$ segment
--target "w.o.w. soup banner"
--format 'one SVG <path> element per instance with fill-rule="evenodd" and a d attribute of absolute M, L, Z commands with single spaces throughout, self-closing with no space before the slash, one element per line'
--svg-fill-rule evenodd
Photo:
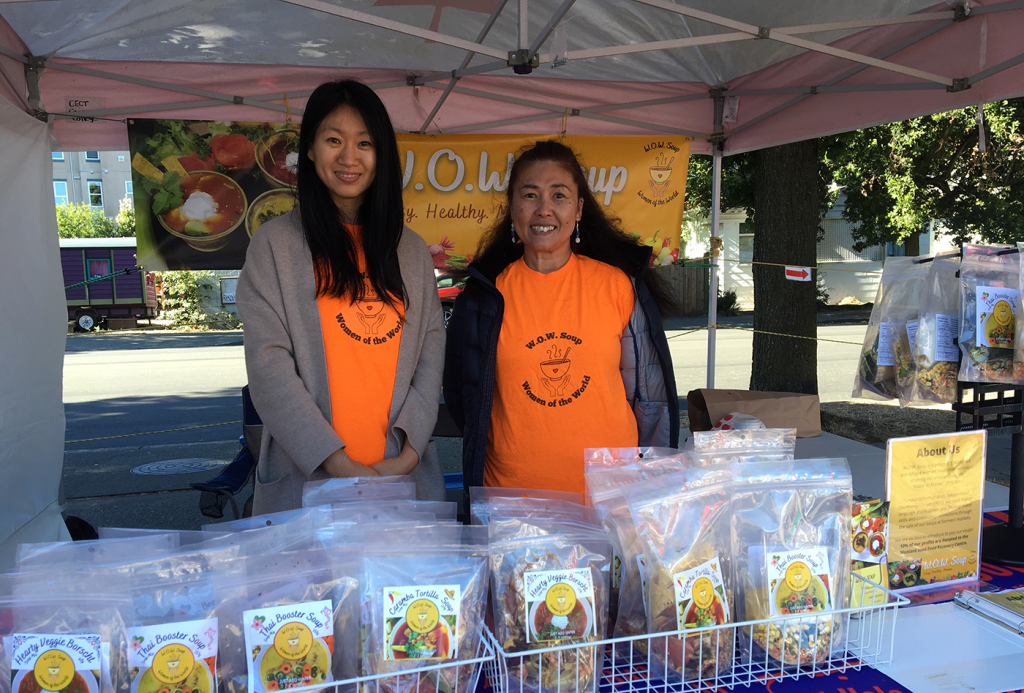
<path fill-rule="evenodd" d="M 134 119 L 128 123 L 132 161 L 138 262 L 148 269 L 236 269 L 242 266 L 249 240 L 262 224 L 294 208 L 299 126 L 274 123 L 220 122 Z M 539 137 L 519 135 L 469 135 L 429 136 L 398 134 L 406 224 L 427 240 L 437 270 L 462 269 L 472 258 L 482 234 L 502 215 L 510 169 L 516 153 Z M 654 247 L 655 264 L 665 264 L 677 258 L 690 143 L 686 138 L 630 136 L 569 136 L 564 140 L 580 154 L 591 190 L 608 213 L 621 219 L 624 229 L 643 243 Z"/>

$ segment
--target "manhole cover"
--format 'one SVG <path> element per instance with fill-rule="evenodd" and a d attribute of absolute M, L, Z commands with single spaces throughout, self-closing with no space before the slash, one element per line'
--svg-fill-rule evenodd
<path fill-rule="evenodd" d="M 174 475 L 213 471 L 219 469 L 228 464 L 228 461 L 211 459 L 194 458 L 179 459 L 162 461 L 145 464 L 131 469 L 131 473 L 141 475 Z"/>

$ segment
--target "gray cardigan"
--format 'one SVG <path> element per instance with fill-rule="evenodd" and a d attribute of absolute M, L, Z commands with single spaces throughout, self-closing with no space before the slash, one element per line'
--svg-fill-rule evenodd
<path fill-rule="evenodd" d="M 290 212 L 261 226 L 251 240 L 237 289 L 237 306 L 244 325 L 244 345 L 249 388 L 253 402 L 264 424 L 256 477 L 254 513 L 261 514 L 300 507 L 303 484 L 309 480 L 327 478 L 320 465 L 329 455 L 346 444 L 332 428 L 330 394 L 312 258 L 304 237 L 298 212 Z M 394 457 L 401 451 L 407 438 L 421 459 L 413 474 L 419 498 L 444 499 L 444 484 L 431 435 L 437 419 L 445 346 L 445 331 L 431 258 L 422 238 L 406 227 L 398 247 L 399 264 L 408 299 L 401 338 L 385 456 Z"/>

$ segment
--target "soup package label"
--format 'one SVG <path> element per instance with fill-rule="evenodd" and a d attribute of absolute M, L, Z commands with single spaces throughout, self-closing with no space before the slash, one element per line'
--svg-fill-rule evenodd
<path fill-rule="evenodd" d="M 11 690 L 15 693 L 73 690 L 77 687 L 83 693 L 99 693 L 102 673 L 106 668 L 103 662 L 103 651 L 100 634 L 16 634 L 11 635 L 11 673 L 13 678 Z"/>
<path fill-rule="evenodd" d="M 593 578 L 590 568 L 547 571 L 529 571 L 524 573 L 524 582 L 528 623 L 527 632 L 527 642 L 547 642 L 582 638 L 592 635 L 595 623 L 594 608 L 595 596 Z"/>
<path fill-rule="evenodd" d="M 877 365 L 891 367 L 895 365 L 895 359 L 893 347 L 893 343 L 896 337 L 896 324 L 889 322 L 882 322 L 879 326 L 879 344 L 877 360 Z"/>
<path fill-rule="evenodd" d="M 831 581 L 829 571 L 828 552 L 824 547 L 788 551 L 768 552 L 766 556 L 766 569 L 769 587 L 770 601 L 770 612 L 772 616 L 820 612 L 831 608 Z"/>
<path fill-rule="evenodd" d="M 1019 297 L 1018 291 L 1002 287 L 986 286 L 979 285 L 976 289 L 977 297 L 977 343 L 984 347 L 1009 349 L 1014 347 L 1015 319 L 1016 308 Z"/>
<path fill-rule="evenodd" d="M 243 621 L 246 651 L 252 656 L 249 662 L 248 693 L 272 693 L 281 689 L 322 684 L 332 680 L 331 671 L 334 632 L 332 600 L 322 600 L 295 604 L 243 611 Z"/>
<path fill-rule="evenodd" d="M 641 582 L 641 588 L 645 614 L 647 611 L 647 592 L 646 569 L 646 559 L 644 554 L 638 554 L 636 558 L 637 562 L 638 570 Z"/>
<path fill-rule="evenodd" d="M 383 658 L 387 661 L 412 659 L 423 660 L 455 659 L 458 640 L 461 587 L 457 585 L 446 585 L 390 587 L 384 588 L 384 608 L 383 619 L 384 647 Z"/>
<path fill-rule="evenodd" d="M 700 565 L 673 575 L 673 585 L 675 593 L 678 630 L 707 627 L 730 622 L 730 614 L 721 569 L 721 564 L 716 553 L 712 559 Z"/>
<path fill-rule="evenodd" d="M 217 690 L 216 681 L 218 641 L 218 622 L 216 618 L 131 628 L 127 631 L 129 646 L 128 659 L 136 693 L 157 693 L 163 689 L 173 693 L 183 693 L 187 690 L 197 693 L 213 693 Z"/>

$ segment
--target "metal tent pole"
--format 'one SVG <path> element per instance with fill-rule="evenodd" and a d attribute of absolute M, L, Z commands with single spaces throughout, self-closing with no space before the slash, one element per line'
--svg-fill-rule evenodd
<path fill-rule="evenodd" d="M 714 89 L 711 94 L 714 99 L 714 130 L 711 140 L 713 159 L 712 184 L 712 202 L 710 222 L 711 231 L 710 248 L 710 271 L 708 313 L 707 380 L 706 388 L 713 389 L 715 384 L 716 335 L 717 313 L 718 277 L 718 243 L 715 239 L 719 238 L 719 222 L 721 207 L 722 154 L 724 147 L 723 129 L 724 99 L 721 89 Z"/>
<path fill-rule="evenodd" d="M 714 326 L 717 322 L 718 264 L 718 252 L 714 250 L 715 242 L 711 241 L 710 277 L 708 315 L 707 378 L 707 388 L 712 390 L 715 386 L 716 330 Z M 722 151 L 718 145 L 714 145 L 713 156 L 712 207 L 710 222 L 711 228 L 711 237 L 716 239 L 719 235 L 719 224 L 721 197 Z"/>

